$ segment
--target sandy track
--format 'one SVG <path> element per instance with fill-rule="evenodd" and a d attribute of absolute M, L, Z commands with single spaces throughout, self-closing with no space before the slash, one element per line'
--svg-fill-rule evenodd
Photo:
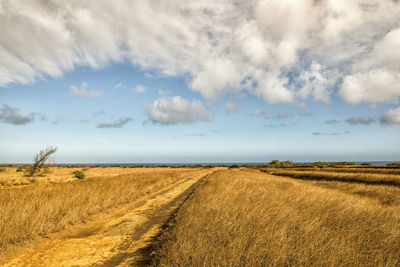
<path fill-rule="evenodd" d="M 21 251 L 4 259 L 0 264 L 4 266 L 120 266 L 133 265 L 144 260 L 141 251 L 148 246 L 152 238 L 159 233 L 161 226 L 167 221 L 169 216 L 207 175 L 211 173 L 211 170 L 205 170 L 180 183 L 139 200 L 123 208 L 114 210 L 111 214 L 98 215 L 96 219 L 86 224 L 75 227 L 71 230 L 65 231 L 49 239 L 43 240 L 35 247 Z"/>

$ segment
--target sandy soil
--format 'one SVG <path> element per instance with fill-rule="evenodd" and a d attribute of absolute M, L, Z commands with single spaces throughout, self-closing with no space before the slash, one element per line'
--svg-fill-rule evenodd
<path fill-rule="evenodd" d="M 166 188 L 156 193 L 147 196 L 125 207 L 112 210 L 94 217 L 88 223 L 75 226 L 66 231 L 52 235 L 49 239 L 42 240 L 34 248 L 28 248 L 8 256 L 0 262 L 4 266 L 116 266 L 137 265 L 146 260 L 148 252 L 145 248 L 149 246 L 152 238 L 160 232 L 160 228 L 168 219 L 170 215 L 206 176 L 214 170 L 204 170 L 177 185 Z"/>

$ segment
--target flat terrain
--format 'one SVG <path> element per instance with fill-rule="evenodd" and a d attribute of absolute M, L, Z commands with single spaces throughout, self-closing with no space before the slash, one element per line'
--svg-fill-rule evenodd
<path fill-rule="evenodd" d="M 281 176 L 290 173 L 279 169 L 271 170 L 280 173 L 277 176 L 254 170 L 243 169 L 239 170 L 223 170 L 213 173 L 188 201 L 181 208 L 172 227 L 159 241 L 157 253 L 153 261 L 154 265 L 169 266 L 346 266 L 400 266 L 400 189 L 397 184 L 381 185 L 368 183 L 374 178 L 367 176 L 365 181 L 361 181 L 361 173 L 356 181 L 345 179 L 341 181 L 319 176 L 320 172 L 312 180 L 310 173 L 302 179 Z"/>
<path fill-rule="evenodd" d="M 104 168 L 54 168 L 51 173 L 25 184 L 18 183 L 18 179 L 27 179 L 20 174 L 7 178 L 6 173 L 15 174 L 16 170 L 11 168 L 0 174 L 0 178 L 11 183 L 0 188 L 0 238 L 2 253 L 0 265 L 9 266 L 127 266 L 146 265 L 169 266 L 379 266 L 400 266 L 400 173 L 398 169 L 348 168 L 131 168 L 108 167 Z M 73 171 L 84 171 L 86 178 L 82 180 L 74 178 Z"/>
<path fill-rule="evenodd" d="M 141 258 L 140 248 L 145 247 L 152 236 L 156 234 L 172 212 L 203 178 L 212 171 L 205 169 L 142 168 L 138 169 L 116 168 L 95 168 L 90 171 L 97 174 L 83 180 L 71 180 L 66 173 L 71 177 L 71 170 L 67 171 L 63 168 L 56 168 L 52 174 L 57 182 L 48 184 L 48 177 L 27 186 L 15 186 L 4 188 L 0 191 L 0 205 L 1 211 L 0 230 L 3 258 L 0 263 L 5 266 L 63 266 L 90 265 L 113 266 L 121 264 L 133 263 Z M 114 175 L 109 174 L 112 169 Z"/>

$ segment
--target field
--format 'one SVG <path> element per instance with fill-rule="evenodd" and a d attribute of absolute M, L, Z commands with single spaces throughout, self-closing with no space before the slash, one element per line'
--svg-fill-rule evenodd
<path fill-rule="evenodd" d="M 139 265 L 174 266 L 394 266 L 400 265 L 400 171 L 396 169 L 350 168 L 203 168 L 199 166 L 195 168 L 144 168 L 96 167 L 74 168 L 56 167 L 47 175 L 21 184 L 19 180 L 28 179 L 11 167 L 0 173 L 0 180 L 4 182 L 0 194 L 0 241 L 2 256 L 0 264 L 7 266 L 27 265 L 40 266 L 116 266 Z M 81 180 L 74 178 L 74 171 L 84 171 L 86 178 Z"/>
<path fill-rule="evenodd" d="M 355 183 L 316 181 L 304 181 L 247 170 L 233 171 L 226 170 L 216 172 L 197 190 L 192 199 L 185 204 L 180 211 L 173 226 L 161 239 L 155 262 L 164 266 L 213 266 L 217 265 L 230 266 L 313 266 L 396 266 L 400 264 L 400 189 L 395 186 L 372 185 L 361 183 Z"/>

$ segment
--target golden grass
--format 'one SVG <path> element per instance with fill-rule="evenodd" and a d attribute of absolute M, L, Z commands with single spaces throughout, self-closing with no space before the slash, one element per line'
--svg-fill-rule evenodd
<path fill-rule="evenodd" d="M 36 183 L 30 186 L 22 187 L 15 187 L 0 190 L 0 254 L 11 246 L 18 246 L 57 231 L 61 230 L 74 223 L 83 221 L 91 215 L 98 213 L 112 207 L 116 207 L 135 200 L 142 196 L 170 186 L 196 174 L 199 170 L 181 169 L 177 170 L 155 169 L 127 169 L 101 168 L 96 173 L 92 170 L 87 170 L 88 176 L 98 176 L 90 179 L 69 181 L 74 169 L 59 169 L 55 179 L 64 182 L 50 183 Z M 45 179 L 52 179 L 50 175 Z"/>
<path fill-rule="evenodd" d="M 359 172 L 355 173 L 347 172 L 326 172 L 321 170 L 313 171 L 312 170 L 306 171 L 300 171 L 284 169 L 267 169 L 263 170 L 271 174 L 295 178 L 299 179 L 322 180 L 328 180 L 350 182 L 355 182 L 377 184 L 384 184 L 400 186 L 400 174 L 389 174 L 367 173 L 363 173 Z"/>
<path fill-rule="evenodd" d="M 83 171 L 86 178 L 107 177 L 114 177 L 119 175 L 139 173 L 147 172 L 160 171 L 168 171 L 173 172 L 177 169 L 169 168 L 133 168 L 111 167 L 68 167 L 56 166 L 50 168 L 48 173 L 43 176 L 29 177 L 24 176 L 24 172 L 17 172 L 18 167 L 3 167 L 5 170 L 0 172 L 0 188 L 6 188 L 16 186 L 27 185 L 39 183 L 55 183 L 72 181 L 76 180 L 73 173 L 76 171 Z M 187 168 L 186 170 L 191 170 Z"/>
<path fill-rule="evenodd" d="M 352 167 L 346 168 L 342 167 L 338 168 L 321 168 L 315 167 L 313 168 L 288 168 L 285 170 L 303 171 L 324 172 L 345 173 L 355 173 L 382 174 L 391 174 L 400 175 L 400 167 L 399 169 L 391 168 L 364 168 L 356 167 L 358 168 Z M 275 168 L 268 168 L 269 170 L 273 170 Z"/>
<path fill-rule="evenodd" d="M 156 263 L 162 266 L 400 266 L 400 189 L 393 186 L 374 185 L 334 182 L 294 180 L 290 178 L 279 177 L 255 171 L 241 170 L 227 170 L 214 173 L 203 185 L 198 188 L 190 200 L 185 203 L 179 211 L 173 228 L 163 236 L 161 244 L 156 254 Z M 386 202 L 389 195 L 393 201 Z"/>

